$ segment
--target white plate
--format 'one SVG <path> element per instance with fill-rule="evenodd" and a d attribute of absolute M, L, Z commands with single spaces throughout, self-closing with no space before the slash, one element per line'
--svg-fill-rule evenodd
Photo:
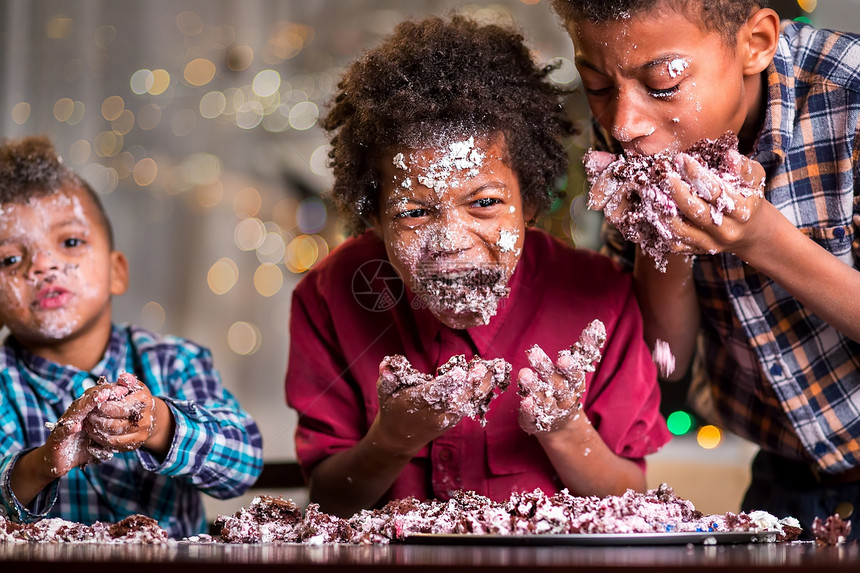
<path fill-rule="evenodd" d="M 519 535 L 481 534 L 410 534 L 401 541 L 408 544 L 452 545 L 490 545 L 523 546 L 584 545 L 677 545 L 696 544 L 701 545 L 746 543 L 757 542 L 774 542 L 777 534 L 771 532 L 672 532 L 674 533 L 588 534 L 541 534 Z"/>

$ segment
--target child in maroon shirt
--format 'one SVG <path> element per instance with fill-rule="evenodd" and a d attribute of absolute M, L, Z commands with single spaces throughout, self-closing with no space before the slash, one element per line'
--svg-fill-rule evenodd
<path fill-rule="evenodd" d="M 334 198 L 354 234 L 303 279 L 294 292 L 290 326 L 291 346 L 286 383 L 287 401 L 299 414 L 296 444 L 299 461 L 309 477 L 311 499 L 328 512 L 344 516 L 401 497 L 448 499 L 456 489 L 471 490 L 497 500 L 538 488 L 550 494 L 565 488 L 578 495 L 608 495 L 645 487 L 644 458 L 669 440 L 661 414 L 655 368 L 642 337 L 641 319 L 629 280 L 604 256 L 567 247 L 544 233 L 526 227 L 554 201 L 553 183 L 566 172 L 567 158 L 561 139 L 573 130 L 561 111 L 560 92 L 549 83 L 546 70 L 536 67 L 519 34 L 497 26 L 481 26 L 459 17 L 402 23 L 386 42 L 350 65 L 324 125 L 333 135 Z M 505 376 L 515 372 L 517 383 L 507 387 Z"/>

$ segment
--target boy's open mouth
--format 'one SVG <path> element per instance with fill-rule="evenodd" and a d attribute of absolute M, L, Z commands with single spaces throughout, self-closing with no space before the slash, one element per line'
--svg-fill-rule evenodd
<path fill-rule="evenodd" d="M 72 296 L 71 292 L 61 287 L 55 286 L 49 286 L 41 289 L 38 293 L 33 305 L 39 309 L 46 310 L 58 308 L 64 306 Z"/>

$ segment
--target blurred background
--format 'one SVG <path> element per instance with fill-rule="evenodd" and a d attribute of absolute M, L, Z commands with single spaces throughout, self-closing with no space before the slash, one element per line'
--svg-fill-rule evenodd
<path fill-rule="evenodd" d="M 293 433 L 296 415 L 285 406 L 283 383 L 287 360 L 290 295 L 297 281 L 345 238 L 335 212 L 324 197 L 331 184 L 325 134 L 318 125 L 345 65 L 367 48 L 376 45 L 402 19 L 458 11 L 481 21 L 510 24 L 522 30 L 539 63 L 559 62 L 552 80 L 573 91 L 579 87 L 570 42 L 544 0 L 506 0 L 493 3 L 419 0 L 0 0 L 0 28 L 3 50 L 0 60 L 0 129 L 4 138 L 47 133 L 67 162 L 100 193 L 114 225 L 118 248 L 129 257 L 132 281 L 129 292 L 115 300 L 115 321 L 137 323 L 157 331 L 181 335 L 211 349 L 226 386 L 257 420 L 263 433 L 265 461 L 294 460 Z M 665 481 L 705 512 L 737 511 L 748 476 L 748 464 L 756 448 L 711 426 L 703 426 L 687 411 L 681 388 L 666 388 L 664 410 L 676 439 L 649 462 L 649 486 Z M 587 145 L 587 106 L 581 93 L 573 92 L 568 107 L 572 118 L 581 123 L 583 134 L 567 142 L 571 158 L 565 197 L 539 225 L 582 248 L 598 248 L 601 216 L 584 208 L 584 181 L 579 157 Z M 860 0 L 788 0 L 770 3 L 784 18 L 803 19 L 821 27 L 860 32 Z M 207 501 L 210 518 L 219 513 L 231 513 L 251 500 L 248 496 L 224 502 Z M 305 504 L 304 491 L 279 492 Z"/>

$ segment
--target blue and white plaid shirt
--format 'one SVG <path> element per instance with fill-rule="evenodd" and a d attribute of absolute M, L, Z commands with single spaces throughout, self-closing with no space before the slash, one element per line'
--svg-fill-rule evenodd
<path fill-rule="evenodd" d="M 206 531 L 206 520 L 199 491 L 222 500 L 244 494 L 262 470 L 262 439 L 256 424 L 221 383 L 208 350 L 178 337 L 157 335 L 135 326 L 114 326 L 105 356 L 90 373 L 60 365 L 28 353 L 9 336 L 0 351 L 0 512 L 17 521 L 29 522 L 51 516 L 82 523 L 113 522 L 137 513 L 153 517 L 173 538 L 182 538 Z M 111 460 L 74 469 L 44 490 L 26 508 L 11 494 L 10 481 L 12 467 L 19 455 L 44 444 L 50 432 L 44 423 L 57 421 L 70 404 L 102 375 L 114 382 L 123 370 L 137 376 L 155 396 L 166 401 L 176 421 L 174 438 L 167 457 L 161 461 L 143 449 L 115 454 Z"/>

